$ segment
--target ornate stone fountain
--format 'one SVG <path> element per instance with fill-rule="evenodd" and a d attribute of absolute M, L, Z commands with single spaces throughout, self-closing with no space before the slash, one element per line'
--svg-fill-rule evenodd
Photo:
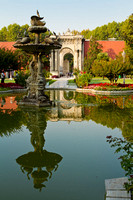
<path fill-rule="evenodd" d="M 44 17 L 40 17 L 39 13 L 37 10 L 37 15 L 31 16 L 31 25 L 28 30 L 28 31 L 35 34 L 35 39 L 33 43 L 31 43 L 31 40 L 28 34 L 23 38 L 18 39 L 14 45 L 15 48 L 18 48 L 24 51 L 29 54 L 33 54 L 33 58 L 30 64 L 29 63 L 30 74 L 29 78 L 27 80 L 27 88 L 28 92 L 27 96 L 24 97 L 22 101 L 19 102 L 20 105 L 30 105 L 43 106 L 47 106 L 51 105 L 51 103 L 48 97 L 44 94 L 45 84 L 46 83 L 45 78 L 42 72 L 43 66 L 44 68 L 42 61 L 42 56 L 50 54 L 51 50 L 54 49 L 60 49 L 61 45 L 58 41 L 57 37 L 54 37 L 54 39 L 50 38 L 50 35 L 45 37 L 44 41 L 40 43 L 40 34 L 49 31 L 44 25 L 47 24 L 43 21 L 41 21 Z"/>

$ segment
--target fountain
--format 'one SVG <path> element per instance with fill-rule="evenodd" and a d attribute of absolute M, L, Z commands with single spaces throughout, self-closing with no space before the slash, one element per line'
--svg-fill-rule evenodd
<path fill-rule="evenodd" d="M 44 67 L 42 61 L 42 56 L 50 54 L 51 50 L 54 49 L 60 49 L 61 45 L 58 41 L 58 40 L 57 36 L 52 37 L 48 36 L 45 36 L 44 42 L 40 42 L 40 34 L 48 31 L 51 32 L 43 25 L 47 24 L 43 21 L 41 21 L 44 17 L 40 17 L 39 13 L 37 10 L 37 15 L 31 16 L 31 25 L 28 30 L 31 33 L 35 34 L 35 40 L 32 44 L 30 38 L 28 34 L 23 38 L 19 38 L 13 46 L 22 50 L 29 54 L 33 55 L 33 58 L 29 65 L 30 72 L 30 76 L 27 80 L 27 87 L 28 93 L 19 103 L 19 105 L 33 105 L 41 107 L 42 106 L 50 106 L 51 102 L 48 97 L 44 93 L 45 85 L 46 83 L 45 78 L 42 72 L 42 68 Z"/>

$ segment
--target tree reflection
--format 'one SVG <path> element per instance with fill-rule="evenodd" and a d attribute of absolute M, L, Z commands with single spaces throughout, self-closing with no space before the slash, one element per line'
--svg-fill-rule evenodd
<path fill-rule="evenodd" d="M 52 176 L 54 170 L 54 172 L 58 169 L 58 165 L 61 160 L 62 160 L 62 156 L 58 154 L 51 152 L 46 151 L 48 150 L 43 149 L 45 143 L 44 134 L 47 124 L 47 119 L 48 113 L 46 110 L 38 108 L 29 108 L 29 106 L 26 110 L 25 106 L 21 111 L 25 113 L 26 119 L 26 125 L 29 130 L 31 133 L 31 144 L 32 144 L 34 148 L 34 152 L 30 152 L 21 156 L 16 159 L 16 162 L 22 167 L 20 167 L 22 172 L 27 174 L 27 178 L 30 179 L 30 175 L 33 178 L 34 188 L 41 190 L 44 187 L 46 187 L 44 183 L 49 180 Z"/>
<path fill-rule="evenodd" d="M 94 121 L 98 124 L 103 124 L 101 125 L 106 126 L 113 129 L 115 128 L 119 128 L 122 132 L 122 133 L 125 138 L 131 138 L 132 136 L 132 142 L 133 140 L 133 95 L 122 97 L 124 96 L 100 96 L 98 95 L 92 96 L 85 94 L 76 94 L 75 99 L 79 105 L 80 104 L 81 104 L 84 111 L 84 120 L 90 120 Z M 124 107 L 123 104 L 123 97 L 124 99 Z"/>

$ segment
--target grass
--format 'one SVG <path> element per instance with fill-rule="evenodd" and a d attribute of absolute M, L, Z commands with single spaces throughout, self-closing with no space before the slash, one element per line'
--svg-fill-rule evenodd
<path fill-rule="evenodd" d="M 106 78 L 104 78 L 104 81 L 102 77 L 95 77 L 94 79 L 93 77 L 90 83 L 90 84 L 99 83 L 106 83 L 104 82 L 109 83 L 111 82 Z M 133 79 L 126 78 L 125 81 L 126 84 L 133 84 Z M 70 79 L 72 80 L 68 80 L 68 84 L 75 84 L 74 79 Z M 123 78 L 119 78 L 121 79 L 118 79 L 117 83 L 123 83 Z"/>
<path fill-rule="evenodd" d="M 56 81 L 57 80 L 51 79 L 47 79 L 46 82 L 50 85 Z"/>
<path fill-rule="evenodd" d="M 15 83 L 15 80 L 14 79 L 10 80 L 12 79 L 5 79 L 5 81 L 3 82 L 8 83 Z"/>
<path fill-rule="evenodd" d="M 92 84 L 95 83 L 106 83 L 104 82 L 109 83 L 111 82 L 106 78 L 104 78 L 104 81 L 102 77 L 96 77 L 92 79 L 90 83 Z M 126 78 L 125 81 L 126 84 L 133 84 L 133 79 Z M 123 83 L 123 78 L 119 78 L 121 79 L 118 79 L 117 83 Z"/>

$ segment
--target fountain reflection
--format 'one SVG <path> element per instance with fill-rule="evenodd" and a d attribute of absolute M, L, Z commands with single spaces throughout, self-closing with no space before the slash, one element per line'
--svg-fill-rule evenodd
<path fill-rule="evenodd" d="M 46 151 L 48 150 L 43 149 L 45 143 L 44 134 L 47 124 L 47 116 L 48 114 L 46 110 L 37 108 L 29 108 L 23 107 L 22 111 L 26 117 L 27 124 L 26 122 L 27 127 L 31 133 L 31 143 L 34 148 L 34 152 L 29 152 L 17 158 L 16 161 L 21 167 L 20 167 L 22 172 L 27 174 L 27 178 L 30 179 L 30 174 L 33 179 L 34 187 L 35 188 L 40 190 L 44 187 L 46 187 L 44 183 L 49 180 L 52 176 L 54 170 L 54 173 L 58 168 L 58 164 L 62 161 L 62 156 L 56 153 L 50 152 Z"/>

